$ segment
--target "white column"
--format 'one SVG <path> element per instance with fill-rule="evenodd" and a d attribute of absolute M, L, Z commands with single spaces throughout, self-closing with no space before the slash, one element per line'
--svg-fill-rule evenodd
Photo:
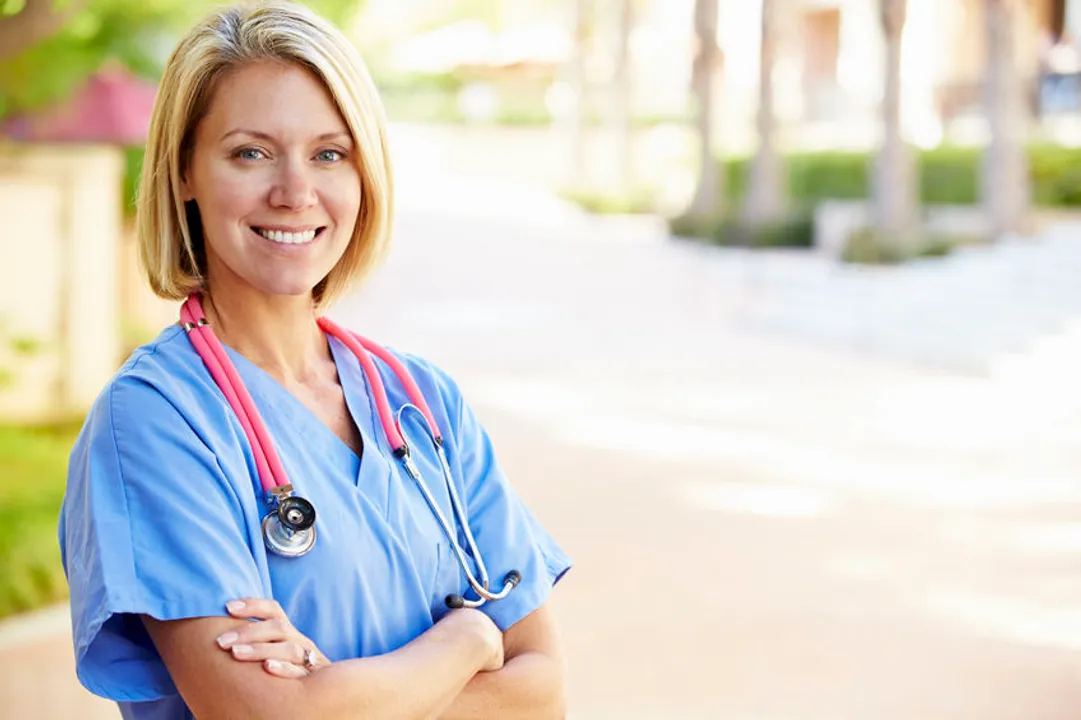
<path fill-rule="evenodd" d="M 1081 43 L 1081 0 L 1065 0 L 1066 9 L 1065 14 L 1065 30 L 1074 43 Z"/>

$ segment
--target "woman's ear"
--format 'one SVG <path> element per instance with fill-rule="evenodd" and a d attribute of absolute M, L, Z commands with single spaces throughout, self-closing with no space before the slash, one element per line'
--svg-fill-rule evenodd
<path fill-rule="evenodd" d="M 191 184 L 189 180 L 189 175 L 186 171 L 181 174 L 180 189 L 181 198 L 184 203 L 194 200 L 194 194 L 191 189 Z"/>

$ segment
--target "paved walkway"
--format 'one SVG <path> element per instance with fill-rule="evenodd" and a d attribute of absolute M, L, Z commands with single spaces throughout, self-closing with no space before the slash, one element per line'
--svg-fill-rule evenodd
<path fill-rule="evenodd" d="M 586 221 L 557 203 L 530 214 L 530 195 L 491 187 L 485 213 L 468 212 L 449 195 L 436 206 L 418 192 L 405 194 L 397 243 L 384 271 L 334 315 L 380 340 L 429 356 L 455 375 L 492 433 L 505 468 L 538 515 L 578 562 L 554 598 L 568 652 L 572 719 L 721 718 L 735 720 L 1067 720 L 1080 708 L 1081 581 L 1076 570 L 1081 548 L 1081 417 L 1071 403 L 1025 393 L 998 378 L 822 340 L 762 321 L 778 307 L 796 307 L 801 289 L 769 275 L 788 260 L 738 258 L 663 238 L 649 225 Z M 62 621 L 18 643 L 0 631 L 0 686 L 12 717 L 110 717 L 75 685 Z M 825 298 L 834 285 L 810 279 L 819 314 L 854 307 Z M 763 282 L 741 285 L 744 270 Z"/>

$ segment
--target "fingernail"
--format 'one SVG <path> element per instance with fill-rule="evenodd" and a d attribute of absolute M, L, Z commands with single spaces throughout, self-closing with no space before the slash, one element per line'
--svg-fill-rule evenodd
<path fill-rule="evenodd" d="M 238 634 L 235 632 L 227 632 L 217 638 L 217 642 L 221 648 L 228 649 L 232 643 L 238 639 Z"/>
<path fill-rule="evenodd" d="M 235 656 L 246 657 L 250 656 L 254 650 L 251 646 L 247 645 L 239 644 L 241 645 L 234 645 L 231 649 Z"/>
<path fill-rule="evenodd" d="M 278 661 L 273 659 L 269 659 L 266 661 L 266 665 L 269 670 L 277 670 L 281 669 L 281 663 Z"/>
<path fill-rule="evenodd" d="M 233 600 L 235 601 L 228 602 L 226 606 L 230 612 L 236 612 L 243 609 L 245 607 L 245 603 L 240 600 Z"/>

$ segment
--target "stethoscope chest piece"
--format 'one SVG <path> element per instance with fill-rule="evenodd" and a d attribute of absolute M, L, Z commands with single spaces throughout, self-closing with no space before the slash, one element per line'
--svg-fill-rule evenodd
<path fill-rule="evenodd" d="M 314 507 L 308 500 L 292 495 L 292 485 L 276 489 L 271 499 L 272 505 L 277 505 L 262 519 L 262 532 L 267 548 L 276 554 L 286 557 L 296 557 L 304 555 L 310 551 L 316 540 L 315 519 L 316 515 Z"/>

